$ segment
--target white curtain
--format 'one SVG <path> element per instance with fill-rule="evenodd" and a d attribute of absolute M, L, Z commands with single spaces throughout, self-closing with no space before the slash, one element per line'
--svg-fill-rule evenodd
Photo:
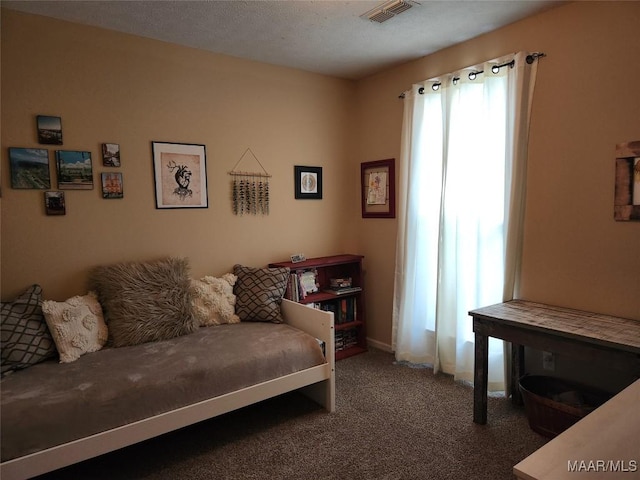
<path fill-rule="evenodd" d="M 537 62 L 527 63 L 527 53 L 522 52 L 416 85 L 405 96 L 399 187 L 399 213 L 393 317 L 393 346 L 397 360 L 415 363 L 428 363 L 460 380 L 473 382 L 474 336 L 468 310 L 512 299 L 516 296 L 522 246 L 528 129 Z M 504 348 L 501 341 L 491 338 L 489 344 L 489 390 L 505 390 Z M 469 79 L 469 72 L 480 72 L 474 80 Z M 496 74 L 492 72 L 492 66 L 502 65 Z M 438 90 L 431 88 L 434 83 L 440 83 Z"/>

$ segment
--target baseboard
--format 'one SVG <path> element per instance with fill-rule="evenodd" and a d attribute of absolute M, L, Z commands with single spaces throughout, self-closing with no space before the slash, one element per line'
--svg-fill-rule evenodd
<path fill-rule="evenodd" d="M 369 338 L 367 338 L 367 345 L 371 346 L 371 347 L 390 353 L 394 352 L 393 351 L 392 346 L 388 344 Z"/>

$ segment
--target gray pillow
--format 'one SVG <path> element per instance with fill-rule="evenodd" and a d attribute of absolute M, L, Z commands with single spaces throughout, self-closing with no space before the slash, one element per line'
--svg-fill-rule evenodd
<path fill-rule="evenodd" d="M 150 262 L 131 262 L 97 267 L 92 270 L 89 277 L 89 289 L 95 291 L 102 306 L 105 320 L 108 326 L 111 343 L 114 347 L 118 347 L 168 339 L 191 333 L 197 330 L 199 325 L 192 311 L 192 294 L 188 261 L 181 258 L 167 258 Z"/>
<path fill-rule="evenodd" d="M 42 310 L 42 288 L 38 285 L 33 285 L 11 302 L 1 303 L 0 310 L 1 344 L 1 372 L 2 376 L 11 371 L 23 369 L 56 355 L 57 351 L 52 337 L 49 332 Z"/>
<path fill-rule="evenodd" d="M 236 313 L 241 321 L 261 321 L 277 323 L 283 322 L 280 306 L 286 287 L 290 271 L 289 268 L 257 268 L 235 265 L 233 272 L 238 278 L 234 287 L 234 293 L 236 297 Z"/>

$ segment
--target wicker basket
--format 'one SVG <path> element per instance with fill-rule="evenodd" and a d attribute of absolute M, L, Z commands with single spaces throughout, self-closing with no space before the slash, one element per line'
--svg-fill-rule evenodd
<path fill-rule="evenodd" d="M 610 398 L 611 394 L 588 387 L 552 377 L 528 375 L 521 378 L 519 383 L 530 428 L 540 434 L 550 438 L 557 436 Z"/>

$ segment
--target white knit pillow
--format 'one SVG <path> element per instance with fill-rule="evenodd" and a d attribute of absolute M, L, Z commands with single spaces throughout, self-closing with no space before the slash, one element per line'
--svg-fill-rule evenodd
<path fill-rule="evenodd" d="M 193 298 L 192 303 L 194 315 L 201 326 L 210 326 L 231 323 L 239 323 L 240 319 L 235 313 L 236 296 L 233 293 L 233 287 L 236 283 L 237 277 L 229 272 L 220 277 L 205 276 L 199 280 L 192 279 L 191 284 L 193 291 Z"/>
<path fill-rule="evenodd" d="M 108 330 L 103 318 L 102 308 L 94 292 L 90 292 L 84 296 L 75 296 L 63 302 L 58 302 L 47 300 L 43 301 L 42 308 L 47 325 L 55 343 L 60 357 L 60 363 L 67 363 L 75 361 L 83 354 L 100 350 L 106 343 L 108 336 Z"/>

